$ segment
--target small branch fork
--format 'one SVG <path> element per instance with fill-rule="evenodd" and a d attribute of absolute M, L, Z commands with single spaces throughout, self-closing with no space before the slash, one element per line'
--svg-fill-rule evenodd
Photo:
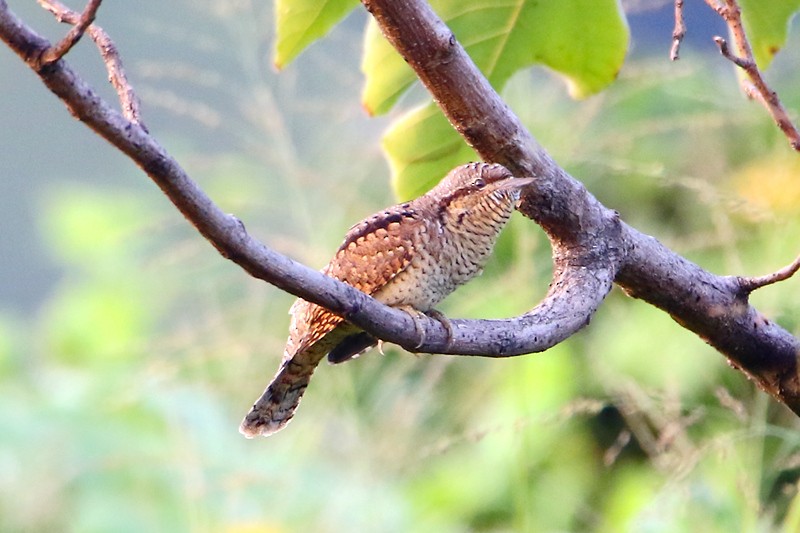
<path fill-rule="evenodd" d="M 75 25 L 60 42 L 50 48 L 42 55 L 42 64 L 50 64 L 62 58 L 80 39 L 89 26 L 93 23 L 97 12 L 101 4 L 102 0 L 90 0 L 83 12 L 79 15 L 73 12 L 69 13 L 78 17 L 69 17 L 75 21 L 69 22 Z M 52 3 L 47 0 L 41 0 L 40 4 L 44 6 L 49 10 L 54 13 L 60 22 L 65 20 L 66 11 L 70 11 L 65 6 L 61 5 L 56 6 L 57 2 Z"/>
<path fill-rule="evenodd" d="M 124 77 L 116 77 L 122 88 L 123 116 L 101 99 L 59 55 L 60 45 L 53 46 L 12 14 L 5 0 L 0 0 L 0 38 L 38 74 L 44 84 L 65 103 L 70 111 L 144 170 L 181 212 L 219 252 L 251 274 L 297 296 L 326 307 L 379 338 L 413 350 L 419 342 L 419 325 L 424 328 L 423 352 L 504 357 L 542 351 L 562 341 L 587 324 L 615 282 L 629 294 L 667 311 L 674 319 L 721 351 L 734 366 L 756 381 L 760 387 L 800 415 L 800 377 L 797 370 L 800 341 L 774 323 L 767 321 L 747 302 L 747 291 L 787 278 L 798 269 L 796 265 L 762 278 L 716 277 L 624 223 L 552 160 L 493 90 L 450 31 L 423 0 L 362 0 L 387 37 L 413 68 L 457 130 L 486 161 L 504 164 L 518 176 L 534 176 L 538 179 L 524 191 L 520 211 L 546 229 L 553 245 L 554 277 L 546 298 L 526 315 L 508 320 L 451 320 L 451 336 L 440 321 L 424 316 L 414 319 L 404 311 L 385 306 L 360 291 L 275 252 L 252 238 L 238 219 L 222 212 L 139 122 L 134 92 Z M 93 24 L 84 27 L 100 48 L 110 72 L 121 72 L 118 54 L 109 37 Z M 71 12 L 53 0 L 39 0 L 60 18 L 76 26 L 94 16 Z M 41 58 L 60 57 L 50 64 Z"/>
<path fill-rule="evenodd" d="M 96 43 L 107 70 L 110 82 L 117 93 L 123 114 L 130 122 L 145 127 L 141 120 L 139 99 L 129 82 L 116 46 L 106 32 L 101 28 L 93 23 L 102 0 L 90 0 L 82 13 L 75 12 L 57 0 L 38 0 L 39 4 L 54 15 L 58 21 L 73 25 L 71 29 L 63 39 L 55 45 L 51 46 L 40 55 L 37 63 L 36 70 L 47 67 L 60 60 L 80 40 L 84 33 L 88 33 L 90 37 Z"/>
<path fill-rule="evenodd" d="M 721 16 L 728 26 L 731 38 L 736 49 L 735 54 L 730 48 L 729 44 L 723 37 L 715 36 L 714 40 L 723 56 L 743 70 L 749 81 L 743 80 L 742 85 L 744 90 L 748 97 L 757 99 L 764 105 L 775 122 L 787 138 L 794 150 L 800 151 L 800 133 L 789 117 L 788 113 L 781 103 L 777 93 L 768 86 L 754 59 L 753 52 L 742 23 L 741 10 L 736 0 L 705 0 L 707 4 Z M 683 15 L 683 0 L 675 0 L 675 26 L 670 56 L 673 61 L 678 59 L 679 48 L 686 31 Z"/>

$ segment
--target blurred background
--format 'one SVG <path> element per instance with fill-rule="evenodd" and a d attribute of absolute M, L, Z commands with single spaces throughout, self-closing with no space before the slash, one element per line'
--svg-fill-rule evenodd
<path fill-rule="evenodd" d="M 546 353 L 502 360 L 410 355 L 391 346 L 338 367 L 321 366 L 292 425 L 274 437 L 249 441 L 238 435 L 238 423 L 280 364 L 293 297 L 253 279 L 217 254 L 186 222 L 141 171 L 76 120 L 8 49 L 0 52 L 0 531 L 388 531 L 800 531 L 800 437 L 798 420 L 726 365 L 725 359 L 663 313 L 614 290 L 587 329 Z M 233 213 L 264 243 L 315 268 L 326 264 L 350 224 L 394 201 L 379 139 L 394 115 L 371 120 L 360 107 L 359 53 L 367 14 L 361 8 L 280 74 L 271 68 L 272 3 L 140 0 L 135 10 L 123 1 L 105 3 L 98 20 L 118 45 L 150 130 L 224 210 Z M 667 60 L 673 23 L 671 1 L 628 2 L 633 47 L 617 82 L 600 95 L 578 102 L 568 99 L 563 83 L 542 68 L 515 75 L 503 95 L 555 159 L 630 223 L 715 273 L 755 275 L 777 270 L 800 252 L 800 160 L 761 107 L 742 98 L 732 66 L 719 56 L 710 37 L 726 31 L 703 2 L 687 2 L 688 34 L 679 63 Z M 506 317 L 528 310 L 544 294 L 550 278 L 549 247 L 538 228 L 518 217 L 512 221 L 484 275 L 446 300 L 440 309 L 452 317 Z M 768 78 L 796 118 L 800 103 L 800 39 L 795 27 Z M 757 291 L 752 301 L 770 318 L 800 335 L 798 279 Z M 116 102 L 96 49 L 86 40 L 67 58 L 109 101 Z M 11 0 L 10 7 L 38 31 L 56 40 L 68 29 L 31 1 Z"/>

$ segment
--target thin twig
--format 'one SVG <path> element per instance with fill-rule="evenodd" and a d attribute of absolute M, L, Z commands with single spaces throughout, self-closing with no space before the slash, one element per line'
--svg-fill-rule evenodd
<path fill-rule="evenodd" d="M 749 79 L 749 83 L 743 85 L 743 89 L 748 96 L 760 100 L 789 141 L 793 149 L 800 151 L 800 133 L 792 122 L 786 110 L 781 103 L 777 94 L 766 83 L 755 61 L 751 47 L 742 23 L 741 10 L 736 0 L 706 0 L 706 3 L 720 15 L 729 27 L 731 38 L 736 49 L 736 53 L 732 52 L 726 40 L 719 36 L 715 36 L 714 40 L 718 46 L 722 55 L 742 69 Z"/>
<path fill-rule="evenodd" d="M 684 0 L 675 0 L 674 12 L 675 20 L 675 26 L 672 35 L 673 41 L 670 53 L 670 58 L 673 62 L 679 59 L 679 49 L 687 29 L 684 21 L 683 8 Z"/>
<path fill-rule="evenodd" d="M 727 59 L 746 71 L 753 67 L 753 61 L 748 59 L 738 57 L 732 53 L 726 39 L 720 36 L 715 36 L 713 39 L 717 45 L 722 55 Z"/>
<path fill-rule="evenodd" d="M 773 273 L 761 276 L 745 277 L 738 277 L 738 282 L 741 290 L 749 293 L 768 285 L 783 281 L 793 276 L 800 268 L 800 255 L 792 263 L 781 269 Z"/>
<path fill-rule="evenodd" d="M 61 59 L 80 39 L 93 22 L 102 0 L 89 0 L 88 4 L 80 15 L 78 20 L 63 39 L 44 53 L 41 61 L 44 64 L 50 64 Z"/>
<path fill-rule="evenodd" d="M 95 24 L 89 24 L 85 30 L 97 46 L 107 70 L 110 82 L 117 93 L 123 115 L 130 121 L 139 125 L 146 129 L 141 120 L 140 105 L 138 97 L 128 80 L 119 54 L 115 44 L 110 37 L 102 28 Z M 75 12 L 57 0 L 38 0 L 39 5 L 54 14 L 58 21 L 67 23 L 75 26 L 67 37 L 86 19 L 91 7 L 95 5 L 94 12 L 99 6 L 102 0 L 91 0 L 83 14 Z M 50 63 L 45 56 L 58 45 L 53 47 L 44 54 L 40 61 L 42 67 Z M 93 13 L 90 18 L 95 18 Z"/>

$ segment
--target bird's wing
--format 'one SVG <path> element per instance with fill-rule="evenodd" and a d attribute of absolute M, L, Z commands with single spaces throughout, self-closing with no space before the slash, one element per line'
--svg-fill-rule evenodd
<path fill-rule="evenodd" d="M 322 271 L 326 275 L 333 277 L 371 295 L 377 291 L 406 269 L 411 262 L 415 252 L 412 233 L 418 230 L 424 223 L 422 216 L 407 204 L 402 204 L 372 216 L 353 226 L 347 234 L 343 243 L 332 260 Z M 315 304 L 298 299 L 289 311 L 292 316 L 289 341 L 286 348 L 285 357 L 290 357 L 314 344 L 340 324 L 343 318 Z"/>

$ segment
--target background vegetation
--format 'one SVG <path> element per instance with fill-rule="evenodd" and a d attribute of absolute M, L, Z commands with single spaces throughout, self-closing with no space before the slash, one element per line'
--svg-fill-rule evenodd
<path fill-rule="evenodd" d="M 241 418 L 278 366 L 292 297 L 245 276 L 198 237 L 138 170 L 71 118 L 14 56 L 0 49 L 0 253 L 0 529 L 11 531 L 721 531 L 800 530 L 800 434 L 797 419 L 756 390 L 713 351 L 658 310 L 614 292 L 586 331 L 544 354 L 501 360 L 410 355 L 392 348 L 317 373 L 295 421 L 275 438 L 247 441 L 235 431 Z M 270 68 L 271 6 L 248 2 L 145 2 L 135 10 L 120 2 L 102 6 L 100 22 L 114 36 L 144 103 L 145 122 L 211 195 L 268 244 L 312 266 L 324 265 L 351 223 L 394 201 L 378 140 L 390 117 L 370 120 L 360 108 L 359 52 L 366 15 L 360 9 L 278 75 Z M 632 52 L 616 83 L 599 95 L 576 103 L 567 96 L 563 83 L 541 68 L 521 72 L 509 80 L 502 94 L 554 157 L 629 222 L 716 273 L 765 274 L 798 254 L 800 162 L 762 109 L 741 99 L 732 67 L 714 53 L 711 10 L 687 11 L 691 34 L 678 64 L 666 60 L 672 23 L 668 6 L 631 17 Z M 533 224 L 514 219 L 485 275 L 448 299 L 441 309 L 452 317 L 489 317 L 517 315 L 542 296 L 549 280 L 549 248 Z M 788 109 L 800 110 L 800 40 L 796 29 L 769 72 Z M 755 293 L 754 302 L 766 315 L 799 334 L 798 279 Z M 13 10 L 54 38 L 63 30 L 32 2 L 9 2 Z M 68 56 L 104 90 L 102 64 L 86 43 Z"/>

